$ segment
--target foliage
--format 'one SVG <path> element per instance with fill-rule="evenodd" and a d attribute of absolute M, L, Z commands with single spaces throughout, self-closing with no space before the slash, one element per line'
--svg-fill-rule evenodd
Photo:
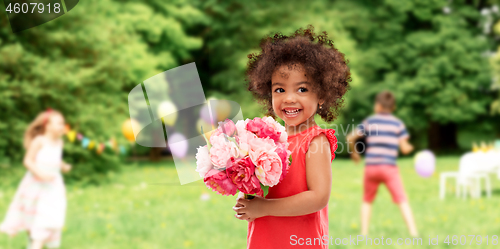
<path fill-rule="evenodd" d="M 83 185 L 94 184 L 98 184 L 108 180 L 108 172 L 113 171 L 119 171 L 121 162 L 115 151 L 107 147 L 101 154 L 97 154 L 93 151 L 90 153 L 88 149 L 84 148 L 77 143 L 66 142 L 64 150 L 65 158 L 65 162 L 71 165 L 75 166 L 69 173 L 64 176 L 67 183 L 74 182 L 76 181 Z"/>
<path fill-rule="evenodd" d="M 131 1 L 94 0 L 81 2 L 72 10 L 63 16 L 48 23 L 16 34 L 12 33 L 4 12 L 0 13 L 0 86 L 0 108 L 2 117 L 0 123 L 0 160 L 10 164 L 21 160 L 23 153 L 21 146 L 23 133 L 28 123 L 40 112 L 49 107 L 62 111 L 67 121 L 75 130 L 92 139 L 103 142 L 114 136 L 122 143 L 125 142 L 120 133 L 121 125 L 128 116 L 127 95 L 132 88 L 144 80 L 162 71 L 176 66 L 189 58 L 189 51 L 201 47 L 202 39 L 187 34 L 184 29 L 197 22 L 201 22 L 203 15 L 182 1 L 167 3 L 160 1 Z M 117 167 L 117 157 L 112 155 L 96 156 L 91 152 L 69 146 L 66 150 L 65 159 L 74 163 L 76 178 L 84 179 L 84 174 L 94 173 L 100 177 L 101 173 Z"/>
<path fill-rule="evenodd" d="M 413 131 L 425 131 L 431 122 L 443 124 L 471 122 L 488 114 L 487 108 L 492 99 L 492 94 L 489 88 L 491 82 L 488 61 L 484 55 L 491 45 L 491 38 L 484 34 L 478 25 L 483 21 L 476 1 L 439 1 L 429 0 L 415 1 L 381 0 L 379 1 L 339 1 L 336 6 L 342 15 L 343 24 L 357 43 L 357 48 L 364 58 L 359 62 L 358 73 L 364 78 L 365 86 L 356 90 L 351 94 L 356 95 L 355 102 L 350 111 L 354 117 L 360 119 L 371 113 L 374 95 L 382 89 L 389 89 L 395 92 L 398 102 L 396 115 L 402 118 Z"/>
<path fill-rule="evenodd" d="M 350 61 L 355 55 L 353 43 L 343 30 L 338 10 L 334 9 L 329 1 L 249 1 L 222 1 L 213 0 L 209 1 L 199 1 L 198 6 L 210 19 L 210 24 L 203 30 L 205 43 L 200 53 L 195 53 L 197 64 L 202 65 L 201 78 L 208 95 L 229 99 L 242 103 L 243 116 L 250 118 L 263 115 L 262 107 L 253 101 L 251 93 L 246 90 L 245 73 L 248 61 L 247 54 L 258 51 L 260 40 L 267 34 L 278 32 L 289 34 L 302 27 L 313 24 L 318 32 L 326 31 L 333 39 L 337 48 L 345 54 Z M 355 71 L 352 78 L 357 78 Z M 355 79 L 352 84 L 357 84 Z"/>

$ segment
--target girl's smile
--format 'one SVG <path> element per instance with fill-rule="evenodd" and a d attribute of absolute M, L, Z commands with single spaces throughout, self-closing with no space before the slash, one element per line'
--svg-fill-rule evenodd
<path fill-rule="evenodd" d="M 283 109 L 283 110 L 285 117 L 289 118 L 293 118 L 297 117 L 302 109 L 294 108 L 287 108 Z"/>
<path fill-rule="evenodd" d="M 315 125 L 314 116 L 317 110 L 319 104 L 319 100 L 316 93 L 313 90 L 305 71 L 301 65 L 295 65 L 291 67 L 287 65 L 285 65 L 278 68 L 272 76 L 272 103 L 273 109 L 277 116 L 284 120 L 286 125 L 288 134 L 291 135 L 302 131 L 314 125 Z"/>

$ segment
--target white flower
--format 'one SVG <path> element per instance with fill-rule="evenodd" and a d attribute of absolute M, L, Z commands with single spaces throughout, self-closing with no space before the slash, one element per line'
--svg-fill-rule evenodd
<path fill-rule="evenodd" d="M 248 119 L 244 120 L 238 120 L 235 125 L 238 135 L 237 133 L 238 137 L 241 134 L 245 134 L 243 133 L 247 132 L 246 127 L 248 123 L 250 120 L 251 119 Z"/>
<path fill-rule="evenodd" d="M 208 171 L 212 169 L 213 167 L 212 163 L 211 162 L 207 146 L 201 146 L 197 148 L 196 161 L 197 166 L 196 171 L 200 173 L 200 177 L 204 178 Z"/>

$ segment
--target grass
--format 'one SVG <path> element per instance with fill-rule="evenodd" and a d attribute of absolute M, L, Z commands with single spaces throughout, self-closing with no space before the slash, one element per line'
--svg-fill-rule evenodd
<path fill-rule="evenodd" d="M 68 206 L 66 225 L 63 235 L 63 244 L 61 248 L 104 248 L 108 249 L 119 248 L 245 248 L 247 223 L 234 218 L 232 208 L 236 198 L 219 196 L 205 187 L 201 181 L 180 186 L 173 162 L 164 162 L 156 164 L 125 165 L 122 173 L 112 176 L 111 182 L 98 187 L 67 186 Z M 437 172 L 432 177 L 425 179 L 418 176 L 413 168 L 411 159 L 400 159 L 399 164 L 406 191 L 409 197 L 423 242 L 419 248 L 444 248 L 448 246 L 442 242 L 447 235 L 459 235 L 465 235 L 467 239 L 465 248 L 469 248 L 470 238 L 466 235 L 489 235 L 489 246 L 484 243 L 481 247 L 491 247 L 491 235 L 500 235 L 500 192 L 495 190 L 492 199 L 463 200 L 455 198 L 450 192 L 444 201 L 438 199 L 438 172 L 443 171 L 456 170 L 459 157 L 440 157 L 437 162 Z M 334 238 L 346 238 L 357 235 L 360 229 L 359 210 L 362 196 L 362 165 L 355 166 L 352 162 L 344 159 L 336 159 L 333 164 L 333 183 L 329 209 L 330 235 Z M 391 202 L 390 195 L 385 187 L 381 187 L 375 202 L 370 230 L 370 238 L 392 238 L 393 248 L 411 248 L 415 246 L 395 245 L 398 238 L 407 238 L 409 235 L 398 208 Z M 21 167 L 17 170 L 9 170 L 9 176 L 0 176 L 0 215 L 4 215 L 14 193 L 16 186 L 23 173 Z M 0 248 L 25 248 L 25 235 L 12 238 L 0 233 Z M 439 236 L 439 246 L 428 246 L 429 236 L 434 237 Z M 370 248 L 363 243 L 359 245 L 346 245 L 334 246 L 341 248 Z M 199 197 L 206 192 L 211 197 L 208 201 L 202 201 Z M 495 188 L 496 177 L 492 177 Z M 450 181 L 449 186 L 450 191 L 453 185 Z"/>

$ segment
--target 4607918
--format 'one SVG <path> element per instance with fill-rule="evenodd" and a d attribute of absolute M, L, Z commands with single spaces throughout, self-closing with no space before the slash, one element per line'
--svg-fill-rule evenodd
<path fill-rule="evenodd" d="M 43 13 L 60 13 L 61 11 L 61 4 L 59 3 L 55 3 L 51 5 L 49 2 L 46 6 L 42 3 L 9 3 L 6 8 L 6 12 L 11 13 Z"/>
<path fill-rule="evenodd" d="M 497 245 L 498 243 L 498 236 L 496 235 L 491 236 L 487 235 L 484 237 L 480 235 L 466 235 L 468 236 L 462 235 L 449 235 L 444 239 L 443 243 L 447 244 L 448 245 L 473 245 L 474 242 L 476 246 L 477 245 L 480 245 L 484 243 L 486 243 L 486 245 Z"/>

